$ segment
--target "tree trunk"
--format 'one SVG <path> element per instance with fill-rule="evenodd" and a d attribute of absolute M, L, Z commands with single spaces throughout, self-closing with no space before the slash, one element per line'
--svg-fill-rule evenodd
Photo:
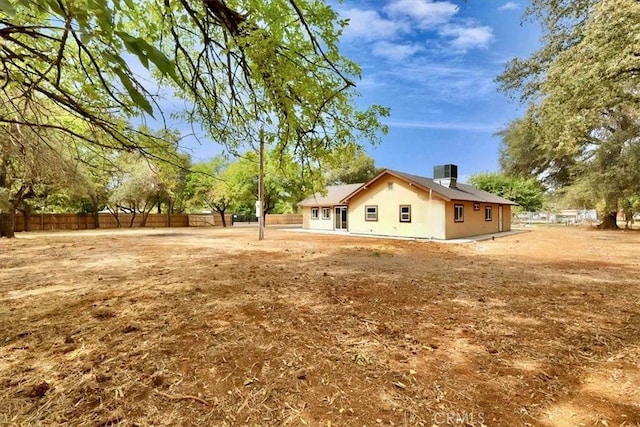
<path fill-rule="evenodd" d="M 617 225 L 617 211 L 612 211 L 610 212 L 604 216 L 603 221 L 602 223 L 598 225 L 599 230 L 600 229 L 620 229 Z"/>
<path fill-rule="evenodd" d="M 136 211 L 137 211 L 134 206 L 134 210 L 133 208 L 131 214 L 132 216 L 129 224 L 129 228 L 133 228 L 136 216 Z"/>
<path fill-rule="evenodd" d="M 265 213 L 264 204 L 264 133 L 262 129 L 260 132 L 259 165 L 259 206 L 260 212 L 258 212 L 259 224 L 259 240 L 264 240 L 264 230 L 265 224 L 264 211 Z"/>
<path fill-rule="evenodd" d="M 151 209 L 147 210 L 146 209 L 142 211 L 143 217 L 140 226 L 141 227 L 146 227 L 147 220 L 150 214 L 153 207 Z"/>
<path fill-rule="evenodd" d="M 169 227 L 173 226 L 171 224 L 171 217 L 174 213 L 174 202 L 172 198 L 170 196 L 168 200 L 167 217 L 167 226 Z"/>
<path fill-rule="evenodd" d="M 109 206 L 107 204 L 107 208 L 110 213 L 115 220 L 116 222 L 116 228 L 121 228 L 122 226 L 119 216 L 120 207 L 117 203 L 114 210 Z"/>
<path fill-rule="evenodd" d="M 9 212 L 0 213 L 0 237 L 14 238 L 15 236 L 14 228 L 15 220 L 15 210 L 11 209 L 10 208 Z"/>
<path fill-rule="evenodd" d="M 225 216 L 225 210 L 218 210 L 218 212 L 220 215 L 223 227 L 227 227 Z"/>

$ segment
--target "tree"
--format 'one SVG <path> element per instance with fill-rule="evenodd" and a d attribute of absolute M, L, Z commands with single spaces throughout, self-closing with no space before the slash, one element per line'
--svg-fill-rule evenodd
<path fill-rule="evenodd" d="M 0 124 L 0 192 L 1 196 L 0 219 L 0 237 L 14 237 L 14 230 L 16 210 L 22 210 L 27 219 L 31 207 L 28 203 L 29 199 L 41 198 L 67 187 L 78 178 L 72 152 L 68 148 L 68 142 L 64 136 L 46 127 L 25 127 L 18 123 L 8 124 Z M 0 96 L 1 103 L 0 108 L 0 117 L 12 118 L 18 112 L 34 122 L 41 120 L 40 112 L 30 103 L 4 99 Z"/>
<path fill-rule="evenodd" d="M 66 186 L 68 182 L 74 178 L 74 163 L 68 158 L 61 155 L 62 150 L 58 151 L 54 148 L 58 143 L 50 139 L 45 142 L 42 135 L 35 135 L 28 129 L 21 129 L 17 127 L 10 131 L 0 134 L 0 199 L 0 214 L 1 220 L 0 237 L 14 237 L 15 211 L 23 210 L 26 218 L 31 210 L 27 200 L 42 197 Z"/>
<path fill-rule="evenodd" d="M 640 196 L 633 196 L 624 199 L 622 203 L 622 207 L 624 215 L 626 229 L 632 228 L 634 223 L 634 215 L 640 211 Z"/>
<path fill-rule="evenodd" d="M 167 214 L 170 215 L 176 212 L 183 212 L 185 208 L 186 202 L 188 197 L 186 189 L 187 178 L 191 164 L 191 157 L 187 154 L 179 151 L 179 143 L 180 137 L 177 131 L 170 130 L 165 128 L 155 132 L 143 127 L 142 135 L 152 135 L 142 137 L 156 140 L 154 149 L 149 151 L 152 154 L 158 154 L 147 160 L 149 164 L 158 176 L 161 197 L 156 205 L 158 213 L 162 213 L 162 206 L 166 207 Z M 170 158 L 172 161 L 163 161 L 163 156 Z"/>
<path fill-rule="evenodd" d="M 48 194 L 36 201 L 38 209 L 44 212 L 69 212 L 93 215 L 95 227 L 100 228 L 100 221 L 99 212 L 106 208 L 109 198 L 109 189 L 118 167 L 115 161 L 117 157 L 117 151 L 98 146 L 87 145 L 77 141 L 69 145 L 74 147 L 73 153 L 74 171 L 74 179 L 67 182 L 65 186 L 52 193 Z M 98 139 L 106 136 L 95 132 L 93 138 Z"/>
<path fill-rule="evenodd" d="M 531 109 L 524 117 L 515 120 L 497 134 L 501 139 L 500 163 L 501 169 L 505 174 L 522 178 L 536 178 L 547 187 L 552 188 L 559 186 L 566 185 L 570 182 L 569 169 L 575 165 L 575 159 L 570 156 L 558 156 L 553 145 L 547 143 L 542 137 L 541 124 L 534 118 L 535 112 Z"/>
<path fill-rule="evenodd" d="M 306 170 L 297 163 L 294 158 L 284 153 L 270 151 L 265 154 L 264 207 L 262 214 L 263 221 L 268 213 L 279 212 L 294 212 L 298 202 L 314 192 L 317 184 L 316 179 L 323 178 L 319 172 L 317 176 L 307 174 Z M 255 152 L 249 151 L 228 165 L 228 166 L 220 176 L 221 181 L 225 183 L 229 193 L 233 195 L 231 206 L 235 212 L 245 215 L 254 215 L 255 209 L 255 204 L 258 199 L 259 171 L 259 159 Z"/>
<path fill-rule="evenodd" d="M 230 193 L 234 194 L 231 206 L 235 211 L 245 215 L 253 215 L 255 211 L 255 204 L 258 199 L 259 175 L 259 167 L 257 155 L 253 152 L 248 152 L 229 165 L 220 178 L 225 181 Z M 283 191 L 279 181 L 276 176 L 270 174 L 265 176 L 262 215 L 263 221 L 267 214 L 272 212 L 282 197 Z"/>
<path fill-rule="evenodd" d="M 186 186 L 189 197 L 189 203 L 193 206 L 199 208 L 205 207 L 219 214 L 224 228 L 227 227 L 225 213 L 230 207 L 233 199 L 229 184 L 221 178 L 228 165 L 226 158 L 222 155 L 218 155 L 207 162 L 202 162 L 194 164 L 189 173 Z"/>
<path fill-rule="evenodd" d="M 143 80 L 135 75 L 121 53 L 125 50 L 156 76 L 161 85 L 173 85 L 177 95 L 193 102 L 183 117 L 204 126 L 210 137 L 224 145 L 232 153 L 242 152 L 250 146 L 261 153 L 265 147 L 296 156 L 303 168 L 314 169 L 334 151 L 359 145 L 364 141 L 377 143 L 380 131 L 387 131 L 378 118 L 389 114 L 387 109 L 376 105 L 362 111 L 354 107 L 355 81 L 360 75 L 360 67 L 340 54 L 338 47 L 339 37 L 347 21 L 339 19 L 330 6 L 316 0 L 247 0 L 230 3 L 220 0 L 115 1 L 111 2 L 63 0 L 36 0 L 29 2 L 6 0 L 0 2 L 0 37 L 3 43 L 0 60 L 3 66 L 0 78 L 21 89 L 24 99 L 46 98 L 78 119 L 87 121 L 113 138 L 115 148 L 138 151 L 147 156 L 152 154 L 147 146 L 140 146 L 129 125 L 124 127 L 104 112 L 116 109 L 126 116 L 163 113 Z M 52 122 L 52 127 L 89 142 L 90 138 Z M 13 120 L 27 126 L 35 125 L 22 117 Z"/>
<path fill-rule="evenodd" d="M 118 214 L 122 211 L 131 214 L 129 227 L 133 227 L 137 213 L 143 214 L 142 225 L 146 223 L 147 218 L 153 208 L 164 196 L 159 177 L 157 173 L 144 158 L 136 154 L 122 153 L 117 161 L 120 166 L 112 180 L 108 206 L 116 221 L 119 228 L 121 225 Z"/>
<path fill-rule="evenodd" d="M 509 176 L 503 173 L 490 173 L 486 172 L 472 175 L 469 180 L 470 183 L 481 190 L 486 191 L 515 202 L 519 205 L 518 209 L 527 212 L 534 212 L 542 209 L 544 200 L 544 193 L 540 184 L 534 178 L 521 178 Z"/>
<path fill-rule="evenodd" d="M 507 92 L 521 91 L 522 99 L 532 103 L 524 119 L 510 126 L 503 135 L 503 162 L 509 164 L 511 170 L 523 167 L 522 171 L 534 171 L 552 187 L 570 192 L 570 186 L 590 187 L 591 199 L 598 207 L 604 219 L 601 228 L 617 228 L 616 215 L 621 201 L 631 193 L 637 194 L 637 184 L 640 172 L 636 157 L 640 140 L 640 99 L 638 81 L 640 74 L 640 53 L 636 39 L 640 18 L 640 4 L 635 0 L 569 1 L 536 0 L 529 12 L 543 23 L 545 46 L 528 59 L 512 61 L 498 79 Z"/>
<path fill-rule="evenodd" d="M 329 185 L 346 184 L 363 183 L 367 182 L 378 174 L 382 169 L 375 166 L 375 162 L 373 158 L 369 156 L 364 152 L 358 151 L 353 157 L 341 156 L 338 165 L 330 170 L 328 176 L 327 181 Z"/>
<path fill-rule="evenodd" d="M 176 165 L 160 161 L 153 161 L 137 152 L 131 153 L 121 152 L 114 161 L 115 168 L 112 172 L 111 180 L 108 186 L 109 196 L 107 205 L 120 227 L 118 215 L 120 211 L 132 214 L 129 227 L 133 226 L 137 214 L 143 214 L 141 226 L 145 225 L 149 215 L 156 206 L 161 213 L 161 205 L 167 206 L 167 214 L 171 215 L 178 191 L 182 192 L 185 185 L 186 175 L 182 172 L 188 168 L 189 158 L 183 157 L 184 165 Z M 166 141 L 167 147 L 161 148 L 170 153 L 171 141 Z"/>
<path fill-rule="evenodd" d="M 258 123 L 277 128 L 278 142 L 313 160 L 359 136 L 375 142 L 379 130 L 384 128 L 377 119 L 388 110 L 375 106 L 363 112 L 353 107 L 355 80 L 360 75 L 359 66 L 340 55 L 338 48 L 339 37 L 345 24 L 327 4 L 308 0 L 246 0 L 229 4 L 222 0 L 115 1 L 111 2 L 63 0 L 35 0 L 30 2 L 6 0 L 0 3 L 0 37 L 3 43 L 0 60 L 3 66 L 0 78 L 21 90 L 24 98 L 43 97 L 79 119 L 86 120 L 112 136 L 118 148 L 133 149 L 149 154 L 146 149 L 130 139 L 122 127 L 103 112 L 115 108 L 127 115 L 162 113 L 145 81 L 134 73 L 122 53 L 126 51 L 154 74 L 160 83 L 174 85 L 176 94 L 194 103 L 183 116 L 202 124 L 212 138 L 234 149 L 241 143 L 229 137 Z M 12 119 L 30 127 L 34 124 L 23 118 Z M 68 132 L 64 127 L 51 124 L 61 131 Z M 89 139 L 74 132 L 75 137 Z"/>

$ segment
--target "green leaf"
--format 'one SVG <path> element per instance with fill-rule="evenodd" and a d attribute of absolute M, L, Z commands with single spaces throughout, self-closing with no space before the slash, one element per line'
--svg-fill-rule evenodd
<path fill-rule="evenodd" d="M 103 52 L 102 55 L 103 57 L 109 64 L 111 66 L 115 69 L 127 69 L 128 67 L 126 63 L 122 57 L 114 54 L 110 52 Z"/>
<path fill-rule="evenodd" d="M 47 0 L 46 4 L 47 3 L 53 12 L 59 16 L 64 17 L 65 15 L 64 11 L 61 8 L 57 1 L 58 0 Z"/>
<path fill-rule="evenodd" d="M 112 31 L 114 18 L 113 16 L 113 12 L 109 6 L 108 3 L 101 0 L 88 0 L 87 5 L 87 10 L 89 14 L 95 16 L 99 27 L 105 33 L 103 34 L 108 34 Z"/>
<path fill-rule="evenodd" d="M 135 105 L 141 108 L 150 115 L 153 116 L 153 109 L 151 105 L 147 99 L 142 93 L 138 91 L 129 77 L 126 73 L 119 68 L 115 68 L 114 72 L 115 71 L 119 78 Z"/>
<path fill-rule="evenodd" d="M 165 56 L 162 51 L 151 45 L 145 40 L 139 37 L 134 37 L 122 31 L 116 31 L 115 33 L 123 42 L 128 51 L 138 57 L 144 67 L 148 69 L 150 60 L 153 63 L 161 74 L 172 78 L 177 84 L 182 84 L 181 83 L 176 73 L 175 63 Z"/>
<path fill-rule="evenodd" d="M 16 11 L 15 8 L 12 3 L 8 0 L 0 0 L 0 12 L 2 12 L 11 18 L 15 16 Z"/>
<path fill-rule="evenodd" d="M 82 43 L 86 45 L 89 44 L 89 43 L 93 37 L 92 34 L 88 33 L 84 31 L 81 31 L 79 36 Z"/>

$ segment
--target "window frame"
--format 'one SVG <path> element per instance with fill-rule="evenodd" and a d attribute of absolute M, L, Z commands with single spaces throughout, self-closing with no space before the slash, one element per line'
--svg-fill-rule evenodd
<path fill-rule="evenodd" d="M 399 222 L 402 223 L 411 223 L 411 205 L 399 205 Z M 408 212 L 406 212 L 407 218 L 403 220 L 403 208 L 408 208 Z"/>
<path fill-rule="evenodd" d="M 485 206 L 485 221 L 487 222 L 491 222 L 493 221 L 492 212 L 492 206 Z M 489 215 L 486 214 L 488 213 Z"/>
<path fill-rule="evenodd" d="M 330 220 L 331 218 L 331 208 L 325 207 L 323 207 L 322 210 L 322 220 Z M 325 217 L 325 212 L 327 212 L 327 214 Z"/>
<path fill-rule="evenodd" d="M 459 223 L 465 222 L 464 221 L 464 205 L 462 204 L 454 204 L 454 222 Z M 458 208 L 460 208 L 460 214 L 458 217 Z"/>
<path fill-rule="evenodd" d="M 312 207 L 311 210 L 311 219 L 314 220 L 318 220 L 319 218 L 319 207 Z"/>
<path fill-rule="evenodd" d="M 365 221 L 373 222 L 377 222 L 378 220 L 378 205 L 365 205 Z M 369 209 L 375 209 L 375 218 L 369 218 Z"/>

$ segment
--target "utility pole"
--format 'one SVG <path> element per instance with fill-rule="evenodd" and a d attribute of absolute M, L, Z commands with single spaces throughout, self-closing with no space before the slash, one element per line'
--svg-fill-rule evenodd
<path fill-rule="evenodd" d="M 259 240 L 264 240 L 264 226 L 265 228 L 264 219 L 264 152 L 264 130 L 261 128 L 259 135 L 259 162 L 258 193 L 258 197 L 259 207 L 258 211 L 259 215 Z"/>

